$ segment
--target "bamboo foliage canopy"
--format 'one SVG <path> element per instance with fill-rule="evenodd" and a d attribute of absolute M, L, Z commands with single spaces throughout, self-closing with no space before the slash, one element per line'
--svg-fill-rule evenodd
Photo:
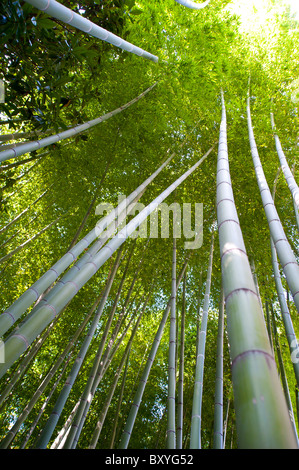
<path fill-rule="evenodd" d="M 1 426 L 0 449 L 187 449 L 298 448 L 299 417 L 298 160 L 299 20 L 285 1 L 263 0 L 255 11 L 246 1 L 214 0 L 201 3 L 184 0 L 109 0 L 19 1 L 5 0 L 1 3 L 0 138 L 0 278 L 2 299 L 0 317 L 0 402 Z"/>

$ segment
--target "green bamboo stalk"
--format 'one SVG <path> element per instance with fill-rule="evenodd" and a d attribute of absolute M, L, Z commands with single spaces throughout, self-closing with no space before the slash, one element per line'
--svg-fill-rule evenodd
<path fill-rule="evenodd" d="M 29 346 L 32 342 L 64 307 L 77 293 L 112 255 L 130 236 L 149 215 L 158 207 L 160 203 L 180 185 L 190 174 L 194 172 L 213 150 L 213 146 L 201 159 L 180 177 L 158 196 L 135 217 L 93 257 L 92 261 L 86 263 L 72 281 L 66 282 L 51 302 L 41 306 L 35 311 L 34 315 L 21 326 L 17 334 L 10 337 L 5 343 L 5 363 L 0 365 L 0 378 Z"/>
<path fill-rule="evenodd" d="M 149 177 L 134 191 L 106 216 L 101 219 L 94 228 L 84 237 L 69 251 L 48 270 L 44 274 L 40 279 L 39 279 L 20 296 L 0 317 L 0 336 L 2 336 L 21 316 L 33 302 L 35 302 L 53 283 L 78 257 L 88 246 L 102 234 L 105 228 L 109 226 L 134 200 L 155 178 L 168 164 L 175 154 L 170 155 L 155 172 Z"/>
<path fill-rule="evenodd" d="M 290 395 L 289 390 L 288 383 L 285 371 L 282 355 L 280 344 L 278 336 L 276 321 L 272 303 L 271 305 L 272 321 L 273 326 L 274 340 L 275 347 L 277 355 L 280 374 L 281 379 L 284 392 L 289 412 L 295 435 L 296 435 L 297 443 L 299 445 L 297 432 L 295 422 L 293 409 Z"/>
<path fill-rule="evenodd" d="M 53 184 L 43 192 L 35 201 L 28 205 L 26 209 L 25 209 L 20 213 L 12 220 L 7 224 L 4 227 L 0 228 L 0 233 L 4 232 L 6 230 L 10 227 L 28 212 L 30 208 L 34 206 L 36 204 L 47 194 L 49 190 L 53 185 Z"/>
<path fill-rule="evenodd" d="M 175 449 L 176 447 L 176 406 L 175 400 L 176 394 L 176 366 L 175 368 L 176 360 L 176 239 L 174 236 L 173 241 L 172 270 L 171 297 L 170 320 L 169 343 L 168 368 L 168 387 L 167 410 L 167 442 L 166 444 L 168 449 Z"/>
<path fill-rule="evenodd" d="M 129 353 L 126 362 L 124 372 L 119 395 L 116 409 L 113 421 L 113 426 L 109 449 L 113 449 L 117 430 L 119 421 L 119 417 L 122 403 L 124 394 L 126 378 L 127 378 L 127 373 L 129 362 L 130 355 Z"/>
<path fill-rule="evenodd" d="M 99 383 L 103 375 L 104 361 L 103 363 L 102 358 L 105 353 L 104 349 L 114 316 L 122 287 L 124 281 L 126 277 L 126 273 L 124 273 L 115 301 L 104 330 L 89 376 L 87 383 L 83 392 L 80 404 L 73 422 L 67 439 L 65 443 L 65 448 L 72 448 L 76 447 L 81 431 L 96 390 Z M 139 268 L 135 273 L 129 290 L 126 297 L 125 303 L 122 309 L 122 313 L 125 313 L 132 291 L 135 283 L 138 277 L 139 271 L 143 260 L 141 259 L 139 264 Z M 112 348 L 112 342 L 107 347 L 108 351 Z"/>
<path fill-rule="evenodd" d="M 20 427 L 24 422 L 27 418 L 30 413 L 38 400 L 67 356 L 69 356 L 75 344 L 97 306 L 97 305 L 102 299 L 104 294 L 101 294 L 95 302 L 90 310 L 90 311 L 81 325 L 77 330 L 72 339 L 68 344 L 63 353 L 59 356 L 57 360 L 45 377 L 20 415 L 14 425 L 0 444 L 0 448 L 6 448 L 10 445 L 14 438 Z M 43 343 L 46 338 L 43 338 L 42 344 Z M 34 356 L 37 354 L 35 352 Z M 58 317 L 55 318 L 58 320 Z"/>
<path fill-rule="evenodd" d="M 256 145 L 252 124 L 250 109 L 250 95 L 248 91 L 247 106 L 247 115 L 249 139 L 253 163 L 264 209 L 271 235 L 289 287 L 293 297 L 294 302 L 299 314 L 299 266 L 285 234 L 284 230 L 275 207 L 271 193 L 266 180 Z"/>
<path fill-rule="evenodd" d="M 32 434 L 38 423 L 48 404 L 51 398 L 59 384 L 68 365 L 71 359 L 71 353 L 65 362 L 65 363 L 58 377 L 43 404 L 40 408 L 38 413 L 28 432 L 25 437 L 21 443 L 19 447 L 20 449 L 25 448 Z"/>
<path fill-rule="evenodd" d="M 97 306 L 101 299 L 103 294 L 101 293 L 96 300 L 80 326 L 76 331 L 72 338 L 68 343 L 63 352 L 58 358 L 51 368 L 34 394 L 22 412 L 18 419 L 21 426 L 31 411 L 53 377 L 64 361 L 66 357 L 70 354 L 78 339 L 94 312 Z M 23 376 L 23 369 L 19 372 L 18 369 L 16 375 Z M 27 363 L 23 366 L 27 368 Z M 57 318 L 55 321 L 59 320 Z M 35 357 L 35 354 L 32 356 Z M 43 344 L 43 336 L 42 341 Z"/>
<path fill-rule="evenodd" d="M 229 169 L 226 129 L 226 115 L 223 92 L 222 93 L 222 113 L 218 153 L 217 174 L 217 215 L 220 249 L 222 277 L 226 309 L 228 336 L 230 347 L 231 367 L 238 439 L 238 446 L 242 448 L 297 448 L 296 440 L 278 375 L 266 328 L 263 314 L 257 294 L 245 247 L 234 200 Z"/>
<path fill-rule="evenodd" d="M 48 337 L 59 318 L 56 318 L 48 327 L 43 334 L 39 337 L 25 356 L 18 367 L 13 376 L 9 378 L 9 382 L 5 388 L 1 393 L 0 400 L 0 405 L 2 405 L 9 395 L 11 391 L 27 370 L 30 366 L 31 361 L 35 358 L 38 352 Z"/>
<path fill-rule="evenodd" d="M 66 421 L 63 426 L 56 438 L 53 442 L 50 448 L 52 449 L 61 448 L 62 448 L 63 445 L 69 431 L 71 423 L 73 419 L 77 409 L 79 405 L 79 401 L 77 401 Z"/>
<path fill-rule="evenodd" d="M 65 215 L 60 216 L 53 221 L 41 230 L 31 237 L 14 249 L 5 255 L 1 258 L 0 259 L 0 264 L 6 261 L 20 251 L 29 244 L 33 242 L 35 240 L 47 230 L 57 223 L 61 218 L 66 216 L 68 214 L 63 214 Z"/>
<path fill-rule="evenodd" d="M 202 9 L 208 5 L 210 1 L 211 0 L 207 0 L 204 2 L 199 4 L 190 0 L 174 0 L 178 3 L 191 9 L 193 9 L 197 10 Z"/>
<path fill-rule="evenodd" d="M 124 430 L 122 434 L 121 439 L 119 444 L 119 448 L 122 449 L 127 448 L 130 439 L 142 398 L 152 365 L 154 361 L 158 348 L 162 338 L 165 326 L 171 307 L 171 296 L 165 309 L 159 326 L 157 331 L 145 366 L 135 395 L 134 400 L 129 413 Z M 181 271 L 176 282 L 176 289 L 178 289 L 180 283 L 184 275 L 191 253 L 189 253 L 185 261 Z"/>
<path fill-rule="evenodd" d="M 297 340 L 292 320 L 288 306 L 285 296 L 285 292 L 282 284 L 279 267 L 276 250 L 273 242 L 271 238 L 271 251 L 273 271 L 277 294 L 280 306 L 281 313 L 285 331 L 291 357 L 292 358 L 298 354 L 299 348 L 299 344 Z M 293 368 L 296 380 L 297 386 L 299 389 L 299 361 L 296 360 L 292 360 Z"/>
<path fill-rule="evenodd" d="M 154 62 L 158 62 L 158 57 L 153 55 L 134 45 L 122 39 L 80 15 L 76 13 L 54 0 L 26 0 L 26 2 L 30 4 L 51 16 L 99 39 L 107 42 L 115 46 L 132 53 L 150 60 Z"/>
<path fill-rule="evenodd" d="M 271 256 L 273 271 L 274 278 L 276 289 L 277 294 L 280 306 L 281 314 L 288 343 L 290 354 L 292 361 L 297 387 L 299 388 L 299 362 L 296 357 L 298 353 L 299 349 L 299 344 L 297 340 L 293 324 L 285 294 L 285 291 L 282 282 L 280 273 L 280 269 L 277 257 L 277 253 L 272 238 L 270 238 L 271 250 Z M 273 201 L 275 201 L 276 189 L 277 181 L 279 174 L 279 172 L 275 179 L 272 193 Z"/>
<path fill-rule="evenodd" d="M 19 156 L 27 153 L 47 146 L 78 134 L 100 123 L 105 121 L 110 118 L 120 113 L 124 110 L 128 108 L 142 98 L 148 93 L 156 86 L 157 82 L 148 88 L 138 96 L 129 102 L 110 112 L 105 114 L 100 117 L 87 122 L 76 126 L 67 130 L 39 140 L 27 143 L 20 145 L 15 148 L 10 149 L 0 152 L 0 162 L 8 159 L 15 158 Z"/>
<path fill-rule="evenodd" d="M 106 399 L 106 401 L 103 407 L 95 428 L 89 447 L 91 449 L 95 449 L 108 411 L 111 402 L 122 370 L 128 357 L 132 344 L 133 340 L 135 336 L 144 311 L 142 311 L 137 320 L 127 345 L 121 361 L 115 375 L 113 383 L 112 383 Z"/>
<path fill-rule="evenodd" d="M 212 272 L 214 241 L 214 233 L 213 231 L 211 242 L 209 259 L 207 275 L 205 292 L 203 310 L 200 330 L 197 341 L 197 350 L 194 387 L 192 411 L 191 424 L 190 445 L 190 449 L 201 449 L 201 424 L 202 404 L 203 382 L 204 372 L 205 350 L 207 329 L 208 317 L 208 312 L 210 300 L 210 295 Z"/>
<path fill-rule="evenodd" d="M 289 166 L 281 145 L 280 140 L 276 132 L 276 127 L 275 125 L 273 113 L 270 113 L 271 123 L 274 136 L 277 153 L 279 158 L 280 164 L 290 191 L 293 197 L 293 201 L 299 211 L 299 189 L 292 172 Z"/>
<path fill-rule="evenodd" d="M 228 397 L 227 404 L 226 415 L 224 423 L 223 436 L 223 449 L 225 449 L 226 445 L 226 440 L 228 424 L 229 415 L 230 407 L 230 400 Z"/>
<path fill-rule="evenodd" d="M 185 319 L 186 297 L 186 271 L 185 273 L 183 283 L 182 303 L 181 316 L 180 346 L 179 366 L 178 389 L 177 419 L 176 447 L 178 449 L 182 449 L 183 441 L 183 420 L 184 402 L 183 404 L 184 396 L 184 359 L 185 337 Z"/>
<path fill-rule="evenodd" d="M 221 287 L 219 307 L 218 325 L 217 344 L 216 367 L 215 394 L 214 422 L 214 430 L 213 449 L 224 449 L 223 414 L 223 347 L 224 325 L 224 295 L 223 288 Z"/>
<path fill-rule="evenodd" d="M 68 251 L 70 251 L 75 245 L 77 243 L 81 233 L 93 209 L 97 199 L 99 191 L 106 176 L 110 165 L 112 160 L 109 160 L 107 163 L 99 183 L 94 193 L 94 195 L 85 214 L 81 223 L 74 236 L 72 241 L 67 250 Z"/>
<path fill-rule="evenodd" d="M 102 357 L 100 368 L 98 368 L 97 375 L 100 375 L 100 380 L 102 380 L 103 376 L 107 370 L 114 356 L 122 342 L 128 330 L 135 315 L 139 310 L 142 304 L 144 297 L 145 293 L 140 300 L 137 306 L 134 310 L 127 325 L 124 329 L 120 337 L 116 343 L 117 336 L 121 328 L 125 321 L 127 315 L 122 315 L 124 312 L 129 313 L 123 309 L 119 317 L 116 325 L 112 333 Z M 113 346 L 115 342 L 115 346 Z"/>
<path fill-rule="evenodd" d="M 46 424 L 38 440 L 37 445 L 38 448 L 45 448 L 50 440 L 62 411 L 85 358 L 102 314 L 114 280 L 116 274 L 121 260 L 122 250 L 122 246 L 118 252 L 112 271 L 107 281 L 105 290 L 93 320 L 90 326 L 87 334 L 83 342 L 77 357 L 69 374 Z"/>

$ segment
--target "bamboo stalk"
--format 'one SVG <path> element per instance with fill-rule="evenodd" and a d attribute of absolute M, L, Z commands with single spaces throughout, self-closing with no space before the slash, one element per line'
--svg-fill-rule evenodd
<path fill-rule="evenodd" d="M 100 415 L 95 428 L 89 447 L 91 449 L 95 449 L 97 443 L 109 408 L 112 399 L 122 370 L 128 357 L 132 344 L 134 338 L 136 333 L 144 311 L 142 311 L 137 320 L 127 345 L 120 364 L 116 371 L 113 383 L 111 385 L 107 398 Z"/>
<path fill-rule="evenodd" d="M 275 125 L 273 113 L 270 113 L 271 123 L 275 141 L 276 148 L 282 170 L 284 175 L 290 191 L 292 195 L 294 203 L 299 211 L 299 189 L 292 172 L 289 166 L 281 145 L 280 140 L 276 132 L 276 127 Z"/>
<path fill-rule="evenodd" d="M 296 440 L 278 375 L 267 332 L 264 319 L 249 263 L 234 200 L 229 168 L 226 127 L 226 115 L 223 92 L 222 93 L 222 113 L 218 153 L 217 174 L 217 215 L 220 249 L 222 277 L 226 309 L 228 335 L 230 347 L 231 366 L 238 440 L 238 446 L 242 448 L 297 448 Z"/>
<path fill-rule="evenodd" d="M 127 377 L 127 373 L 129 362 L 129 354 L 128 354 L 122 380 L 121 387 L 116 408 L 115 415 L 113 422 L 114 423 L 113 425 L 112 434 L 109 447 L 111 449 L 113 449 L 117 430 L 118 426 L 120 412 L 123 398 L 124 394 L 126 378 Z"/>
<path fill-rule="evenodd" d="M 159 326 L 157 331 L 145 366 L 132 404 L 120 442 L 118 448 L 123 449 L 127 448 L 132 432 L 145 388 L 150 372 L 153 363 L 160 343 L 162 338 L 165 326 L 171 307 L 171 296 L 165 309 Z M 191 253 L 190 253 L 185 262 L 176 282 L 176 291 L 184 275 Z"/>
<path fill-rule="evenodd" d="M 68 214 L 63 214 L 65 215 L 60 216 L 53 221 L 41 230 L 14 249 L 5 255 L 1 258 L 0 259 L 0 264 L 6 261 L 20 251 L 29 244 L 31 243 L 41 235 L 47 230 L 57 223 L 61 218 L 66 216 Z"/>
<path fill-rule="evenodd" d="M 19 427 L 25 420 L 29 414 L 51 380 L 65 359 L 71 352 L 76 342 L 90 319 L 102 297 L 102 292 L 94 303 L 89 312 L 80 326 L 75 333 L 73 337 L 69 342 L 65 348 L 63 352 L 58 358 L 51 368 L 34 394 L 20 415 L 15 425 L 15 431 L 17 431 Z M 10 429 L 11 435 L 13 434 L 13 429 Z M 23 369 L 20 373 L 20 377 L 23 373 Z M 13 440 L 14 436 L 11 437 Z M 19 371 L 16 372 L 19 374 Z M 10 384 L 7 385 L 10 386 Z"/>
<path fill-rule="evenodd" d="M 75 448 L 77 444 L 81 431 L 96 390 L 99 383 L 103 375 L 103 371 L 105 363 L 102 358 L 105 353 L 104 349 L 108 334 L 111 327 L 120 293 L 123 285 L 121 282 L 115 301 L 104 330 L 89 376 L 88 380 L 82 395 L 80 404 L 71 427 L 71 429 L 65 444 L 65 448 Z M 135 274 L 126 298 L 125 304 L 121 313 L 125 312 L 135 283 L 139 273 L 139 269 Z M 111 341 L 106 348 L 109 352 L 112 346 Z M 126 274 L 125 272 L 121 281 L 125 280 Z M 142 266 L 140 262 L 138 266 Z"/>
<path fill-rule="evenodd" d="M 82 124 L 76 126 L 67 130 L 39 140 L 23 144 L 11 149 L 0 151 L 0 162 L 8 159 L 15 158 L 19 156 L 35 150 L 39 150 L 39 149 L 68 138 L 78 134 L 100 123 L 105 121 L 114 116 L 120 113 L 141 99 L 155 87 L 157 83 L 156 83 L 148 88 L 138 96 L 132 100 L 116 109 L 97 118 Z"/>
<path fill-rule="evenodd" d="M 97 38 L 107 42 L 126 51 L 148 59 L 154 62 L 158 62 L 158 57 L 155 56 L 132 44 L 120 38 L 114 34 L 104 29 L 87 19 L 64 6 L 54 0 L 26 0 L 26 2 L 41 10 L 51 16 L 76 28 Z"/>
<path fill-rule="evenodd" d="M 45 448 L 49 441 L 55 428 L 64 406 L 70 393 L 86 355 L 102 314 L 114 280 L 116 274 L 121 260 L 122 250 L 122 246 L 118 252 L 118 253 L 111 273 L 107 281 L 105 290 L 93 320 L 90 326 L 87 334 L 83 342 L 77 357 L 56 402 L 56 403 L 40 436 L 37 443 L 37 448 Z"/>
<path fill-rule="evenodd" d="M 2 336 L 21 316 L 33 302 L 35 302 L 46 289 L 50 287 L 53 283 L 77 258 L 91 243 L 99 237 L 107 226 L 115 220 L 134 200 L 155 178 L 167 165 L 173 157 L 173 154 L 163 162 L 160 167 L 135 190 L 114 209 L 106 216 L 101 219 L 94 228 L 84 237 L 69 251 L 48 270 L 30 287 L 4 312 L 0 315 L 0 336 Z"/>
<path fill-rule="evenodd" d="M 205 351 L 208 317 L 208 312 L 210 300 L 210 296 L 212 272 L 214 241 L 214 232 L 213 232 L 211 241 L 209 259 L 207 275 L 205 292 L 203 310 L 200 331 L 197 340 L 197 350 L 194 387 L 191 423 L 190 445 L 190 449 L 201 449 L 201 425 L 202 403 L 203 383 L 204 371 Z"/>
<path fill-rule="evenodd" d="M 173 236 L 172 272 L 171 293 L 170 324 L 169 339 L 168 369 L 168 387 L 167 410 L 167 441 L 166 445 L 168 449 L 175 449 L 176 447 L 176 406 L 175 400 L 176 394 L 176 354 L 176 238 Z"/>
<path fill-rule="evenodd" d="M 122 229 L 93 257 L 92 261 L 85 263 L 85 264 L 74 279 L 65 283 L 50 304 L 43 305 L 35 311 L 34 315 L 21 326 L 16 335 L 12 335 L 5 343 L 5 348 L 6 362 L 0 365 L 0 378 L 18 358 L 28 348 L 31 343 L 62 309 L 91 278 L 112 255 L 130 236 L 148 216 L 152 212 L 158 207 L 160 203 L 180 185 L 190 174 L 196 170 L 212 151 L 213 146 L 201 159 L 180 177 L 165 190 L 147 206 Z"/>
<path fill-rule="evenodd" d="M 185 319 L 186 297 L 186 273 L 185 271 L 183 282 L 183 287 L 181 317 L 180 345 L 179 367 L 178 390 L 177 420 L 176 446 L 177 449 L 182 449 L 183 443 L 183 425 L 184 405 L 183 401 L 184 399 L 184 359 L 185 337 Z"/>
<path fill-rule="evenodd" d="M 272 321 L 273 324 L 274 340 L 275 347 L 278 359 L 279 370 L 283 388 L 287 404 L 291 420 L 294 430 L 296 436 L 297 442 L 299 445 L 297 432 L 295 422 L 294 415 L 289 389 L 288 383 L 285 371 L 280 344 L 277 329 L 276 321 L 272 303 L 271 305 Z"/>
<path fill-rule="evenodd" d="M 216 369 L 215 394 L 214 422 L 214 432 L 213 449 L 224 449 L 223 412 L 223 346 L 224 324 L 224 295 L 223 288 L 221 287 L 219 307 L 218 327 L 217 342 Z"/>
<path fill-rule="evenodd" d="M 178 3 L 191 9 L 195 9 L 197 10 L 202 9 L 208 5 L 210 1 L 211 0 L 206 0 L 205 2 L 201 3 L 197 3 L 190 0 L 174 0 Z"/>
<path fill-rule="evenodd" d="M 288 241 L 272 198 L 271 192 L 268 186 L 259 156 L 254 136 L 250 110 L 250 95 L 248 91 L 247 106 L 247 111 L 248 131 L 251 151 L 254 167 L 262 201 L 269 228 L 271 235 L 289 287 L 293 297 L 294 302 L 299 314 L 299 266 Z"/>

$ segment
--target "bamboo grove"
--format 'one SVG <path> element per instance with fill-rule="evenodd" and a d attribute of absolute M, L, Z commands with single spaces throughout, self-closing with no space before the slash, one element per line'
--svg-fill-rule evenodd
<path fill-rule="evenodd" d="M 282 0 L 272 2 L 258 31 L 243 31 L 241 19 L 230 9 L 236 2 L 213 0 L 200 3 L 186 0 L 161 0 L 154 2 L 127 0 L 103 1 L 5 0 L 1 6 L 0 171 L 1 196 L 0 269 L 2 308 L 0 316 L 1 449 L 280 449 L 298 449 L 299 424 L 299 256 L 298 144 L 299 24 Z"/>

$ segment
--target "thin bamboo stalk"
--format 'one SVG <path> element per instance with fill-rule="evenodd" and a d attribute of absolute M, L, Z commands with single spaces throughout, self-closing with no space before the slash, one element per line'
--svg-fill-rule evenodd
<path fill-rule="evenodd" d="M 64 6 L 54 0 L 27 0 L 25 1 L 51 16 L 76 28 L 90 35 L 114 45 L 115 46 L 132 53 L 150 60 L 154 62 L 158 62 L 158 57 L 153 55 L 134 45 L 120 38 L 114 34 L 104 29 L 87 19 Z"/>
<path fill-rule="evenodd" d="M 247 111 L 248 131 L 252 158 L 262 201 L 270 232 L 289 287 L 293 297 L 294 302 L 299 314 L 299 266 L 288 241 L 272 198 L 271 192 L 268 186 L 259 156 L 254 136 L 250 110 L 250 95 L 248 91 L 247 106 Z"/>
<path fill-rule="evenodd" d="M 272 303 L 271 305 L 272 321 L 273 326 L 274 340 L 275 347 L 278 359 L 279 370 L 285 396 L 289 412 L 295 435 L 296 435 L 297 442 L 299 445 L 294 415 L 292 403 L 290 395 L 288 383 L 285 370 L 280 344 L 278 335 L 276 321 Z"/>
<path fill-rule="evenodd" d="M 142 98 L 148 93 L 156 86 L 157 82 L 148 88 L 138 96 L 129 102 L 112 111 L 101 116 L 100 117 L 87 122 L 76 126 L 67 130 L 39 140 L 27 143 L 20 145 L 15 148 L 10 149 L 0 152 L 0 162 L 8 159 L 15 158 L 19 156 L 35 150 L 39 150 L 39 149 L 68 138 L 78 134 L 100 123 L 105 121 L 114 116 L 120 113 L 124 110 L 128 108 Z"/>
<path fill-rule="evenodd" d="M 191 9 L 195 9 L 197 10 L 202 9 L 208 5 L 210 1 L 211 0 L 208 0 L 202 3 L 197 3 L 190 0 L 174 0 L 178 3 Z"/>
<path fill-rule="evenodd" d="M 142 317 L 144 311 L 142 311 L 138 318 L 134 327 L 129 341 L 127 345 L 121 361 L 119 366 L 116 371 L 113 383 L 111 385 L 107 398 L 100 415 L 95 428 L 89 447 L 91 449 L 95 449 L 97 443 L 109 408 L 112 399 L 122 370 L 128 357 L 132 344 L 133 340 L 135 336 Z"/>
<path fill-rule="evenodd" d="M 223 449 L 225 449 L 226 445 L 226 440 L 228 424 L 229 415 L 230 407 L 230 399 L 228 398 L 227 402 L 226 415 L 224 423 L 223 436 Z"/>
<path fill-rule="evenodd" d="M 51 398 L 60 382 L 67 367 L 71 359 L 71 355 L 70 355 L 65 362 L 65 363 L 58 377 L 43 404 L 40 408 L 38 413 L 28 432 L 25 437 L 21 443 L 19 447 L 20 449 L 25 448 L 32 434 L 38 423 L 48 404 Z"/>
<path fill-rule="evenodd" d="M 208 156 L 214 148 L 212 147 L 201 159 L 180 177 L 165 190 L 147 206 L 135 217 L 93 257 L 92 261 L 86 263 L 73 280 L 66 283 L 60 290 L 50 304 L 43 305 L 35 311 L 34 315 L 20 327 L 17 334 L 10 337 L 5 343 L 5 350 L 6 362 L 0 365 L 0 378 L 29 346 L 32 342 L 55 317 L 62 309 L 77 293 L 112 255 L 130 236 L 149 215 L 158 207 L 160 203 L 180 185 L 189 175 L 193 173 Z"/>
<path fill-rule="evenodd" d="M 78 407 L 79 405 L 79 401 L 77 401 L 77 402 L 72 410 L 72 411 L 64 424 L 58 435 L 54 441 L 51 446 L 51 449 L 62 448 L 63 445 L 69 431 L 71 423 Z"/>
<path fill-rule="evenodd" d="M 203 383 L 204 371 L 205 351 L 208 317 L 208 312 L 210 300 L 210 296 L 212 273 L 214 242 L 214 233 L 213 231 L 211 242 L 208 267 L 205 292 L 203 309 L 200 330 L 197 341 L 197 350 L 194 387 L 192 411 L 191 424 L 190 445 L 190 449 L 201 449 L 201 425 L 202 405 Z"/>
<path fill-rule="evenodd" d="M 223 443 L 224 439 L 223 432 L 223 347 L 224 325 L 224 295 L 223 288 L 221 287 L 219 307 L 218 325 L 217 344 L 216 367 L 215 395 L 214 422 L 214 430 L 213 449 L 224 449 Z"/>
<path fill-rule="evenodd" d="M 127 448 L 132 432 L 145 388 L 150 372 L 153 363 L 160 343 L 162 338 L 165 326 L 171 307 L 171 296 L 164 311 L 159 327 L 157 331 L 145 366 L 130 410 L 123 433 L 122 434 L 119 446 L 120 449 Z M 176 289 L 178 289 L 180 283 L 184 275 L 191 253 L 189 253 L 178 278 L 176 282 Z"/>
<path fill-rule="evenodd" d="M 114 280 L 116 274 L 121 260 L 122 250 L 122 246 L 118 252 L 112 271 L 107 281 L 105 290 L 93 320 L 90 326 L 87 334 L 83 342 L 78 355 L 69 374 L 46 424 L 38 440 L 37 445 L 38 448 L 45 448 L 50 440 L 62 411 L 65 404 L 82 365 L 95 332 L 102 314 Z"/>
<path fill-rule="evenodd" d="M 222 113 L 218 154 L 217 173 L 217 215 L 220 249 L 222 277 L 225 299 L 228 335 L 230 347 L 231 367 L 238 439 L 238 445 L 242 448 L 297 448 L 296 440 L 278 375 L 266 328 L 263 314 L 257 294 L 246 251 L 234 200 L 229 168 L 226 127 L 226 115 L 223 92 L 222 93 Z"/>
<path fill-rule="evenodd" d="M 102 234 L 105 228 L 129 206 L 136 197 L 142 193 L 146 188 L 167 165 L 175 154 L 168 157 L 155 172 L 149 177 L 134 191 L 106 216 L 101 219 L 94 228 L 84 237 L 69 251 L 48 270 L 44 274 L 40 279 L 39 279 L 30 287 L 4 312 L 0 315 L 0 336 L 3 336 L 8 329 L 15 323 L 33 302 L 39 299 L 40 295 L 48 289 L 53 283 L 77 258 L 88 246 Z"/>
<path fill-rule="evenodd" d="M 49 190 L 53 185 L 53 184 L 43 192 L 35 201 L 28 205 L 26 209 L 25 209 L 20 213 L 12 220 L 2 228 L 0 229 L 0 233 L 4 232 L 6 230 L 10 227 L 28 212 L 28 210 L 36 204 L 47 194 Z"/>
<path fill-rule="evenodd" d="M 70 354 L 76 342 L 90 319 L 102 297 L 103 294 L 101 293 L 96 300 L 80 326 L 77 330 L 72 338 L 68 343 L 63 352 L 58 358 L 51 368 L 34 394 L 20 415 L 18 419 L 18 427 L 24 422 L 27 417 L 53 377 L 64 361 L 66 357 Z M 18 370 L 17 374 L 21 376 L 23 372 Z M 24 365 L 27 366 L 27 364 Z"/>
<path fill-rule="evenodd" d="M 280 163 L 281 167 L 290 191 L 292 195 L 294 203 L 299 211 L 299 189 L 292 172 L 289 166 L 281 145 L 280 140 L 276 132 L 276 127 L 275 125 L 273 113 L 270 113 L 271 123 L 275 141 L 276 148 Z"/>
<path fill-rule="evenodd" d="M 178 389 L 177 419 L 176 447 L 178 449 L 182 449 L 183 443 L 183 429 L 184 393 L 184 360 L 185 338 L 185 319 L 186 297 L 186 271 L 185 273 L 183 283 L 182 303 L 181 316 L 180 344 L 179 366 Z"/>
<path fill-rule="evenodd" d="M 124 394 L 126 378 L 127 377 L 127 373 L 129 362 L 130 355 L 128 354 L 123 375 L 120 392 L 119 394 L 115 415 L 113 422 L 113 426 L 109 449 L 113 449 L 117 430 L 118 426 L 120 412 Z"/>
<path fill-rule="evenodd" d="M 166 444 L 168 449 L 176 449 L 176 405 L 175 401 L 176 393 L 176 352 L 176 239 L 174 236 L 173 241 L 172 268 L 171 299 L 170 318 L 169 344 L 168 365 L 168 386 L 167 409 L 167 442 Z"/>
<path fill-rule="evenodd" d="M 277 294 L 280 306 L 281 313 L 285 331 L 291 357 L 292 359 L 298 353 L 299 349 L 299 344 L 297 340 L 292 320 L 288 306 L 285 296 L 285 293 L 281 279 L 277 255 L 273 241 L 271 240 L 271 251 L 273 271 Z M 299 389 L 299 361 L 293 359 L 292 363 L 297 385 Z"/>
<path fill-rule="evenodd" d="M 69 214 L 65 214 L 61 216 L 60 216 L 53 221 L 41 230 L 14 249 L 5 255 L 1 258 L 0 259 L 0 264 L 6 261 L 20 251 L 29 244 L 33 242 L 35 240 L 47 230 L 57 223 L 61 218 L 66 216 Z"/>
<path fill-rule="evenodd" d="M 67 439 L 65 443 L 65 448 L 72 448 L 76 447 L 81 431 L 96 390 L 99 383 L 103 375 L 104 362 L 102 360 L 103 353 L 105 355 L 104 349 L 108 334 L 111 327 L 114 316 L 122 287 L 123 284 L 121 283 L 115 301 L 104 330 L 89 376 L 88 380 L 82 395 L 80 404 L 73 422 Z M 139 269 L 134 275 L 122 312 L 125 312 L 135 283 L 139 273 Z M 112 348 L 112 342 L 107 347 L 108 351 Z M 122 282 L 126 278 L 126 273 L 123 274 Z"/>

